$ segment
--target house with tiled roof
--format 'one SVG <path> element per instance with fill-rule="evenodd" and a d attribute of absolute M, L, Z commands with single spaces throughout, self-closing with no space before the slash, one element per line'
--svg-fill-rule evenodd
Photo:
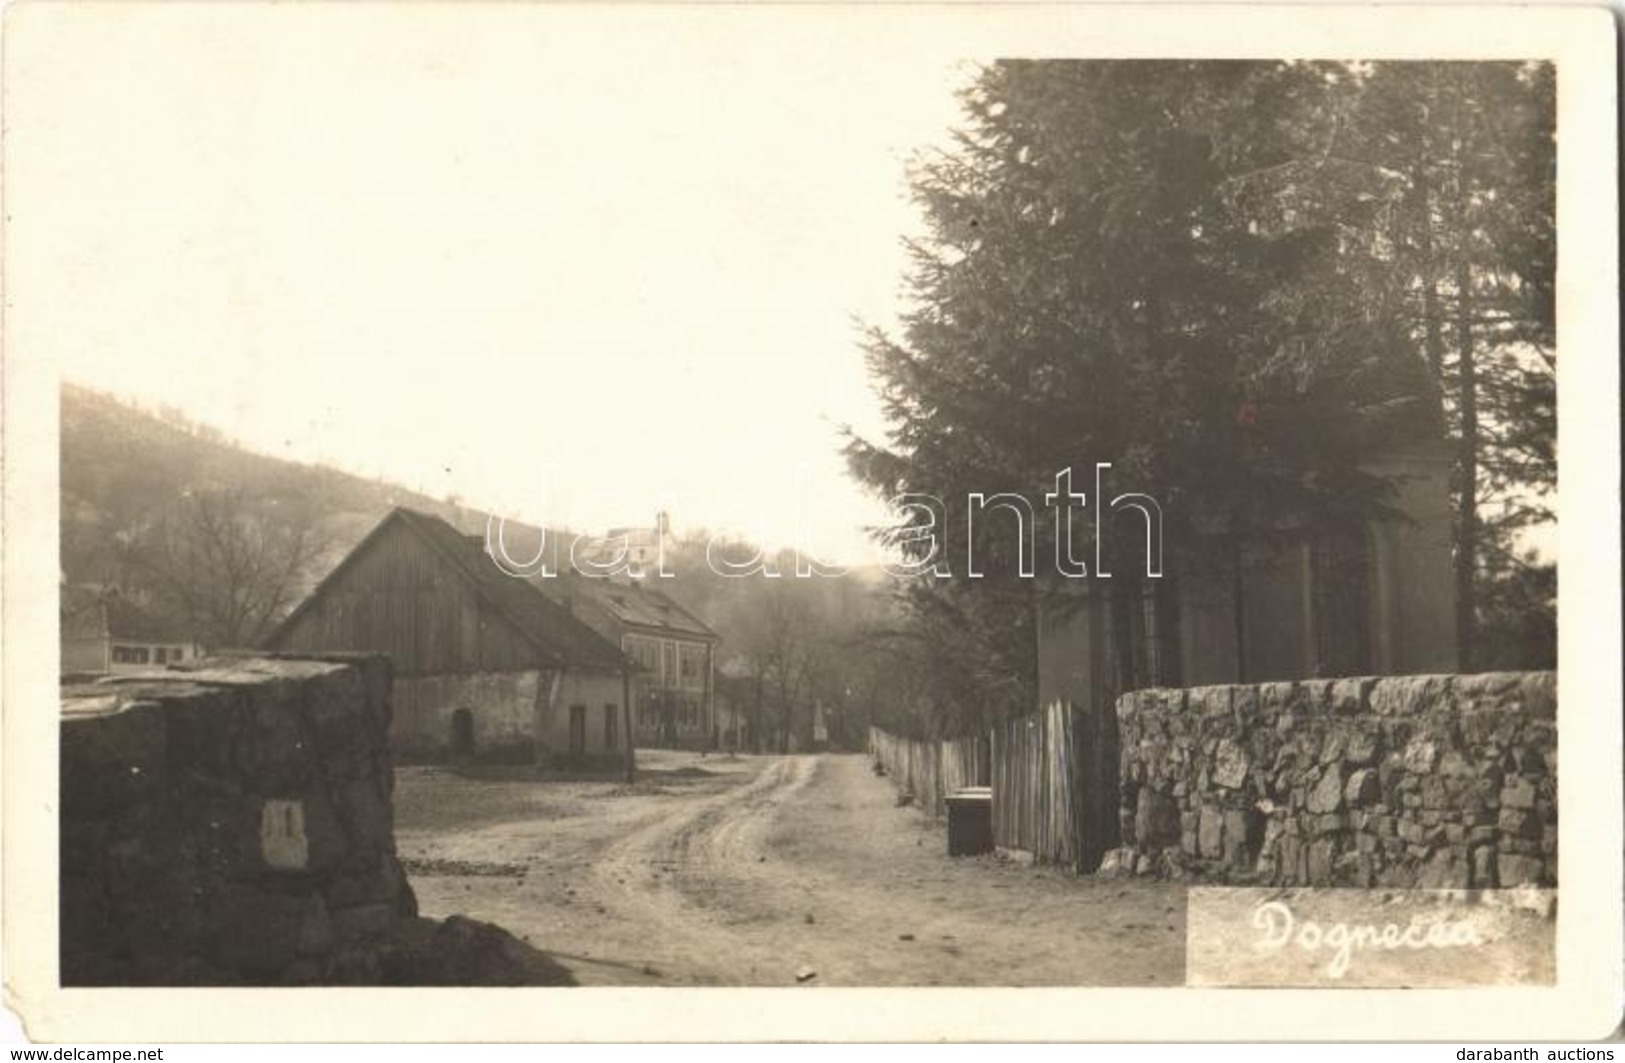
<path fill-rule="evenodd" d="M 392 745 L 404 757 L 534 759 L 539 763 L 618 762 L 628 754 L 631 665 L 619 648 L 526 581 L 502 571 L 487 551 L 483 534 L 467 535 L 441 519 L 403 507 L 390 512 L 318 585 L 270 636 L 266 648 L 282 652 L 366 651 L 388 655 L 394 666 Z"/>
<path fill-rule="evenodd" d="M 708 749 L 738 745 L 740 735 L 717 717 L 715 690 L 715 658 L 720 636 L 660 586 L 660 578 L 595 577 L 566 572 L 533 580 L 538 587 L 619 648 L 636 666 L 632 682 L 633 728 L 639 745 L 674 748 Z"/>

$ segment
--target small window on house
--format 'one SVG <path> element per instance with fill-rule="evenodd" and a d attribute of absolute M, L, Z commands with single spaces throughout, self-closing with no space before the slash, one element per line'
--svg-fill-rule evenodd
<path fill-rule="evenodd" d="M 165 664 L 168 660 L 168 650 L 164 647 L 156 647 L 153 651 L 153 659 L 155 664 Z"/>

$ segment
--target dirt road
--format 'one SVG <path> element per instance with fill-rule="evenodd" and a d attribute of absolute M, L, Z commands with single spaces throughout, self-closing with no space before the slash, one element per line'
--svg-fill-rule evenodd
<path fill-rule="evenodd" d="M 896 807 L 892 788 L 857 755 L 723 758 L 652 752 L 639 754 L 643 770 L 637 784 L 537 782 L 521 770 L 465 773 L 433 768 L 397 769 L 397 842 L 426 915 L 460 913 L 495 922 L 557 957 L 584 984 L 784 985 L 811 971 L 808 985 L 1176 985 L 1183 973 L 1184 889 L 1177 885 L 1126 880 L 1096 880 L 985 857 L 951 859 L 945 855 L 944 830 L 913 809 Z"/>

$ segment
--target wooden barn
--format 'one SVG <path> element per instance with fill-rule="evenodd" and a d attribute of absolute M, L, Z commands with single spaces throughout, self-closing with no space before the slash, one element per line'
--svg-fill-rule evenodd
<path fill-rule="evenodd" d="M 503 573 L 486 552 L 482 535 L 465 535 L 439 518 L 397 507 L 356 546 L 270 636 L 267 648 L 282 652 L 367 651 L 388 654 L 394 665 L 392 744 L 397 754 L 412 758 L 534 759 L 541 764 L 621 761 L 627 749 L 630 663 L 620 650 L 524 580 Z"/>

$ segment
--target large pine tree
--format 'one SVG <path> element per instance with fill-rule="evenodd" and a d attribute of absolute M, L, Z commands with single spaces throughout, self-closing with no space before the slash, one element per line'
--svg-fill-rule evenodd
<path fill-rule="evenodd" d="M 944 500 L 938 537 L 952 576 L 911 581 L 906 590 L 922 623 L 958 630 L 938 669 L 948 674 L 966 653 L 994 666 L 943 699 L 941 714 L 964 724 L 1032 707 L 1033 618 L 1044 581 L 1018 580 L 1013 520 L 984 513 L 966 541 L 967 496 L 1011 491 L 1029 498 L 1041 515 L 1056 472 L 1070 466 L 1084 485 L 1095 461 L 1113 462 L 1112 491 L 1144 491 L 1163 504 L 1167 572 L 1195 574 L 1237 567 L 1245 549 L 1296 517 L 1333 521 L 1381 512 L 1385 485 L 1360 471 L 1361 460 L 1385 444 L 1449 427 L 1458 441 L 1459 548 L 1474 579 L 1483 579 L 1484 537 L 1478 517 L 1486 477 L 1537 485 L 1517 495 L 1535 509 L 1552 433 L 1540 371 L 1550 363 L 1549 79 L 1541 69 L 1513 65 L 1010 61 L 989 65 L 963 94 L 966 122 L 949 150 L 920 158 L 912 182 L 928 235 L 911 246 L 910 308 L 898 333 L 869 332 L 867 354 L 891 426 L 887 441 L 849 440 L 853 472 L 883 496 L 922 492 Z M 1120 598 L 1140 593 L 1123 575 L 1144 568 L 1137 535 L 1106 534 L 1107 564 Z M 1463 102 L 1474 92 L 1494 94 L 1497 116 L 1470 115 Z M 1038 564 L 1053 557 L 1052 525 L 1039 520 Z M 985 577 L 966 579 L 965 556 L 973 545 Z M 905 524 L 892 535 L 905 552 L 920 550 Z"/>
<path fill-rule="evenodd" d="M 1304 111 L 1304 129 L 1320 143 L 1295 168 L 1252 182 L 1255 198 L 1289 204 L 1336 227 L 1341 267 L 1423 353 L 1457 453 L 1454 477 L 1457 635 L 1462 668 L 1552 666 L 1545 637 L 1529 640 L 1521 653 L 1503 632 L 1480 639 L 1483 624 L 1504 628 L 1505 581 L 1546 580 L 1518 544 L 1526 528 L 1551 521 L 1555 485 L 1555 84 L 1550 63 L 1375 63 L 1321 83 L 1321 102 Z M 1533 622 L 1550 628 L 1554 619 L 1548 604 Z"/>

